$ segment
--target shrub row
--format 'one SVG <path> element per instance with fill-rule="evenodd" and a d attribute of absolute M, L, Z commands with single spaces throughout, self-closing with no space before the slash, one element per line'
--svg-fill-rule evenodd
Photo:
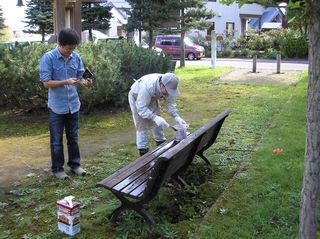
<path fill-rule="evenodd" d="M 251 58 L 256 55 L 258 58 L 263 59 L 276 59 L 276 57 L 279 52 L 271 48 L 270 48 L 263 51 L 259 51 L 247 49 L 241 49 L 233 50 L 229 49 L 222 51 L 217 52 L 217 56 L 220 57 L 240 58 Z"/>
<path fill-rule="evenodd" d="M 134 43 L 124 41 L 120 42 L 115 42 L 109 41 L 96 44 L 86 43 L 80 45 L 77 49 L 81 56 L 85 65 L 93 73 L 96 86 L 92 89 L 85 89 L 79 86 L 79 92 L 82 104 L 82 109 L 88 112 L 94 108 L 99 107 L 118 107 L 127 104 L 127 94 L 134 79 L 138 79 L 144 74 L 156 72 L 163 73 L 170 69 L 170 59 L 151 50 L 136 46 Z M 0 46 L 0 108 L 16 108 L 28 111 L 45 108 L 47 104 L 47 90 L 43 88 L 39 80 L 39 59 L 45 52 L 55 47 L 54 45 L 40 44 L 34 44 L 27 46 L 18 46 L 11 49 Z"/>
<path fill-rule="evenodd" d="M 293 30 L 287 29 L 283 29 L 281 30 L 273 30 L 260 33 L 256 31 L 249 31 L 246 37 L 242 36 L 238 39 L 236 39 L 229 37 L 224 38 L 220 43 L 220 48 L 218 52 L 218 56 L 223 57 L 243 57 L 250 58 L 254 55 L 256 55 L 260 58 L 271 59 L 275 59 L 278 52 L 280 52 L 281 56 L 285 58 L 308 58 L 308 43 L 306 38 L 299 35 L 299 32 Z M 209 57 L 211 56 L 211 46 L 210 42 L 200 41 L 200 44 L 205 46 L 206 52 L 206 56 Z"/>
<path fill-rule="evenodd" d="M 299 35 L 297 31 L 292 30 L 288 29 L 284 29 L 280 30 L 274 30 L 265 32 L 259 35 L 255 34 L 249 34 L 248 39 L 240 38 L 237 44 L 238 48 L 242 49 L 246 48 L 255 51 L 261 51 L 270 52 L 270 49 L 273 49 L 275 51 L 279 51 L 283 57 L 290 58 L 306 58 L 308 55 L 308 44 L 307 39 Z"/>

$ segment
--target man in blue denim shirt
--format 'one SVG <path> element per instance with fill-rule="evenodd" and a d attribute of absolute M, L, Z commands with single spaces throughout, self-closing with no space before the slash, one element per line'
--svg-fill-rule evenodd
<path fill-rule="evenodd" d="M 60 179 L 67 179 L 68 175 L 64 171 L 63 131 L 65 130 L 68 150 L 68 165 L 73 173 L 84 176 L 86 172 L 80 166 L 80 154 L 78 142 L 79 113 L 80 107 L 80 103 L 77 91 L 77 86 L 80 85 L 84 87 L 91 87 L 92 83 L 91 79 L 83 79 L 82 76 L 84 72 L 84 66 L 80 56 L 74 50 L 79 43 L 79 38 L 75 30 L 68 28 L 61 31 L 58 37 L 58 47 L 44 54 L 40 60 L 40 80 L 43 84 L 45 88 L 49 89 L 48 96 L 49 123 L 50 133 L 51 158 L 52 162 L 52 171 L 55 176 Z"/>

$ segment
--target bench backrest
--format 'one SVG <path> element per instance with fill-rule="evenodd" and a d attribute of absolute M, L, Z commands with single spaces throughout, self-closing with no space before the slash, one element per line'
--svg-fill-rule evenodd
<path fill-rule="evenodd" d="M 156 195 L 162 184 L 170 178 L 181 171 L 185 166 L 190 164 L 195 156 L 198 145 L 203 135 L 194 134 L 193 136 L 190 135 L 179 143 L 162 154 L 157 161 L 155 167 L 154 165 L 153 171 L 147 186 L 147 190 L 144 193 L 144 195 Z"/>
<path fill-rule="evenodd" d="M 200 128 L 193 133 L 198 134 L 204 134 L 198 146 L 196 154 L 201 154 L 210 147 L 212 146 L 212 145 L 215 141 L 220 131 L 222 125 L 225 119 L 229 114 L 231 110 L 225 110 L 225 111 L 221 113 L 217 116 L 211 121 Z"/>
<path fill-rule="evenodd" d="M 225 119 L 229 114 L 231 110 L 225 110 L 208 123 L 194 132 L 187 136 L 187 138 L 183 140 L 160 155 L 153 169 L 152 175 L 150 177 L 150 181 L 148 182 L 147 189 L 144 193 L 146 195 L 151 194 L 155 195 L 160 188 L 163 183 L 173 176 L 178 174 L 186 170 L 186 169 L 191 163 L 196 154 L 204 152 L 207 149 L 214 143 Z"/>

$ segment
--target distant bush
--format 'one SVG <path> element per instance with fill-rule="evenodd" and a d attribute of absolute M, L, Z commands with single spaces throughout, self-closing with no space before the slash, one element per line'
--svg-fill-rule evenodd
<path fill-rule="evenodd" d="M 304 37 L 295 37 L 293 38 L 286 38 L 286 40 L 282 42 L 281 46 L 280 44 L 281 53 L 284 57 L 291 58 L 302 58 L 307 56 L 308 54 L 308 44 Z"/>
<path fill-rule="evenodd" d="M 288 29 L 283 29 L 281 30 L 273 30 L 260 33 L 256 31 L 249 31 L 246 37 L 242 36 L 237 40 L 236 44 L 228 38 L 222 41 L 222 49 L 224 50 L 218 52 L 218 56 L 223 57 L 251 57 L 256 54 L 260 58 L 271 59 L 275 59 L 277 54 L 280 52 L 281 55 L 286 58 L 308 58 L 308 45 L 307 40 L 296 31 Z"/>
<path fill-rule="evenodd" d="M 163 73 L 170 69 L 170 59 L 155 52 L 135 45 L 134 43 L 124 41 L 120 42 L 115 42 L 110 41 L 97 44 L 86 43 L 80 45 L 77 49 L 81 56 L 85 65 L 93 74 L 97 86 L 92 89 L 86 89 L 79 86 L 79 92 L 82 104 L 82 109 L 88 112 L 95 107 L 107 107 L 122 106 L 127 104 L 127 94 L 134 78 L 136 79 L 147 73 L 152 73 L 156 72 Z M 47 90 L 43 88 L 39 80 L 39 59 L 45 52 L 55 47 L 55 45 L 39 44 L 35 44 L 28 46 L 20 46 L 9 49 L 0 45 L 0 107 L 13 107 L 28 111 L 36 109 L 45 108 L 47 103 Z"/>

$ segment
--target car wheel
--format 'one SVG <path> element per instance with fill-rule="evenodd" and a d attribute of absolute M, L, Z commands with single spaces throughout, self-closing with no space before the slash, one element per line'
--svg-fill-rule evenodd
<path fill-rule="evenodd" d="M 195 60 L 195 58 L 196 58 L 194 53 L 188 53 L 187 55 L 187 59 L 190 60 Z"/>

